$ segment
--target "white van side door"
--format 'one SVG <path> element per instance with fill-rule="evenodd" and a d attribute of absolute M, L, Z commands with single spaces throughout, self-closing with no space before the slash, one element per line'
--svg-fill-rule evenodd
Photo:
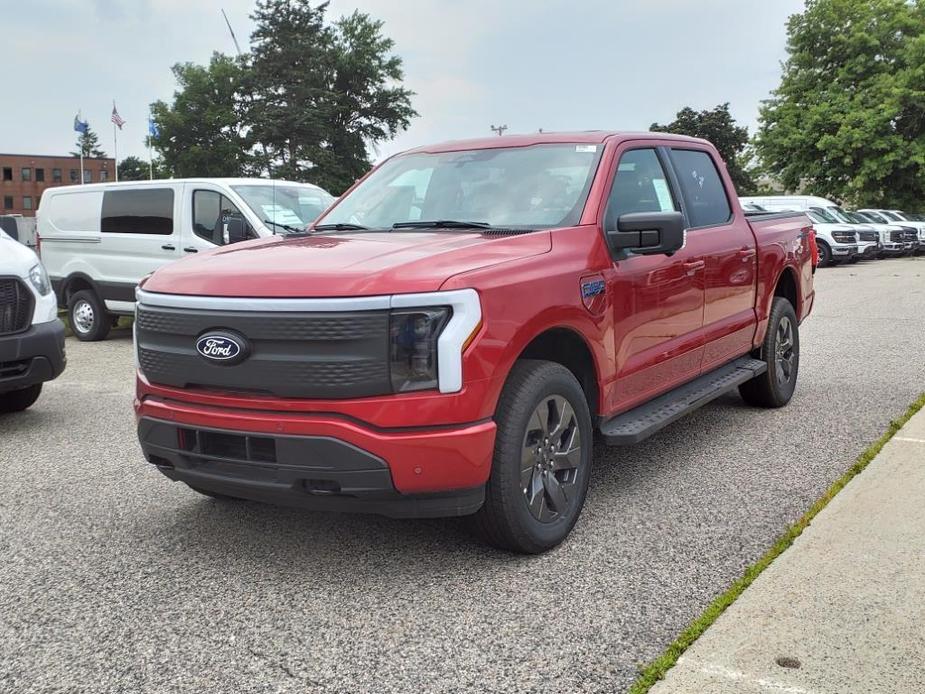
<path fill-rule="evenodd" d="M 100 242 L 97 252 L 97 270 L 99 277 L 92 278 L 100 285 L 104 300 L 121 302 L 134 301 L 134 288 L 143 277 L 165 264 L 178 258 L 180 233 L 178 222 L 181 199 L 177 184 L 166 184 L 162 186 L 146 186 L 130 187 L 121 185 L 104 189 L 100 217 Z"/>
<path fill-rule="evenodd" d="M 250 210 L 230 191 L 222 185 L 205 182 L 191 182 L 186 184 L 183 196 L 182 251 L 184 255 L 212 249 L 229 243 L 229 222 L 236 218 L 243 221 L 245 233 L 248 239 L 259 237 Z"/>

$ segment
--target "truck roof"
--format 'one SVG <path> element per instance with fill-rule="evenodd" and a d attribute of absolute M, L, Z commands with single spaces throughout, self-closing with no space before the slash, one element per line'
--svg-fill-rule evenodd
<path fill-rule="evenodd" d="M 591 130 L 589 131 L 563 132 L 550 132 L 519 134 L 450 141 L 418 147 L 406 151 L 401 154 L 424 152 L 433 153 L 480 149 L 522 147 L 540 144 L 601 144 L 615 140 L 620 141 L 640 139 L 649 139 L 686 142 L 702 144 L 709 144 L 707 140 L 676 134 L 656 132 L 611 131 Z"/>

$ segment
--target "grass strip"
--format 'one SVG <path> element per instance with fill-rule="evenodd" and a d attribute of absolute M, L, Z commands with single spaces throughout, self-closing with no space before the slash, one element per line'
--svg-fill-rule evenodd
<path fill-rule="evenodd" d="M 907 410 L 901 417 L 891 422 L 886 432 L 859 455 L 855 463 L 839 478 L 829 488 L 804 514 L 781 535 L 764 555 L 746 569 L 743 575 L 735 581 L 706 608 L 666 649 L 660 656 L 642 668 L 638 677 L 629 690 L 629 694 L 645 694 L 675 665 L 678 659 L 770 564 L 794 542 L 822 509 L 857 475 L 877 456 L 883 447 L 913 415 L 925 406 L 925 392 Z"/>

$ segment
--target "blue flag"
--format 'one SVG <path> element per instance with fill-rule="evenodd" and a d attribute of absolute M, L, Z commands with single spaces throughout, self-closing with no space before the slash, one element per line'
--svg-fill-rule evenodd
<path fill-rule="evenodd" d="M 87 121 L 80 121 L 80 112 L 78 112 L 74 119 L 73 127 L 74 131 L 86 134 L 89 128 L 89 125 Z"/>
<path fill-rule="evenodd" d="M 159 137 L 159 129 L 157 125 L 150 116 L 148 120 L 148 125 L 149 135 L 154 138 Z"/>

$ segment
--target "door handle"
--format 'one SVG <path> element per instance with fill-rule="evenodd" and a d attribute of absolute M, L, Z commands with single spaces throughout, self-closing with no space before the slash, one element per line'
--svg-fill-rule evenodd
<path fill-rule="evenodd" d="M 197 253 L 198 251 L 199 250 L 193 247 L 184 247 L 184 251 L 188 253 Z"/>
<path fill-rule="evenodd" d="M 756 249 L 747 248 L 745 249 L 741 249 L 738 253 L 739 257 L 745 262 L 752 258 L 756 255 Z"/>
<path fill-rule="evenodd" d="M 161 246 L 162 249 L 165 250 L 171 251 L 176 250 L 175 246 L 170 244 L 166 244 Z"/>
<path fill-rule="evenodd" d="M 693 275 L 699 270 L 705 267 L 705 260 L 698 260 L 696 261 L 685 262 L 682 264 L 688 275 Z"/>

